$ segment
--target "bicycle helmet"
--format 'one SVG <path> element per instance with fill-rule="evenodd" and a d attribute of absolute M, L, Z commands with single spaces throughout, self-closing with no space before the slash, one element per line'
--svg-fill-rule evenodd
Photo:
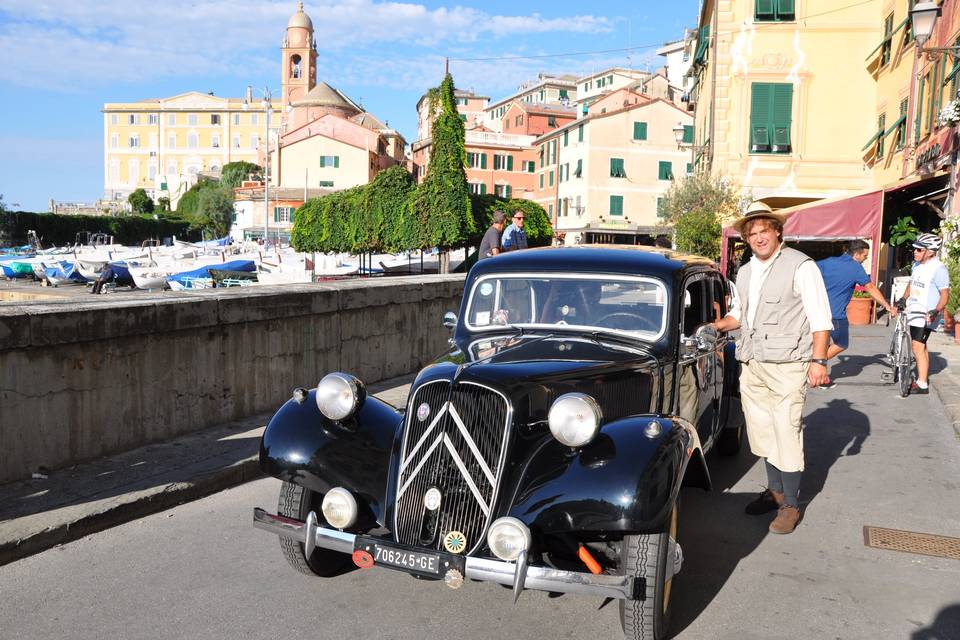
<path fill-rule="evenodd" d="M 935 252 L 939 251 L 942 245 L 942 239 L 935 234 L 929 233 L 921 233 L 915 240 L 913 243 L 914 248 L 931 250 Z"/>

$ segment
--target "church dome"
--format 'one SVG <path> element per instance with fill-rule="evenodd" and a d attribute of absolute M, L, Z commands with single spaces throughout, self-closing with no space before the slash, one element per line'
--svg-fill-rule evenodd
<path fill-rule="evenodd" d="M 359 113 L 361 110 L 357 105 L 347 98 L 340 92 L 322 81 L 316 84 L 309 92 L 302 97 L 292 101 L 292 107 L 321 107 L 336 110 L 340 110 L 354 114 Z"/>
<path fill-rule="evenodd" d="M 312 21 L 308 15 L 304 13 L 302 0 L 298 6 L 298 11 L 290 17 L 287 28 L 304 28 L 313 31 L 313 26 Z"/>

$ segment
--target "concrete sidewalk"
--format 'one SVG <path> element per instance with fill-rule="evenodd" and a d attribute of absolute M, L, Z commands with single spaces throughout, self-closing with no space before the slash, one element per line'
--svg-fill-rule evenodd
<path fill-rule="evenodd" d="M 948 416 L 951 420 L 958 439 L 960 439 L 960 369 L 951 367 L 952 362 L 960 364 L 960 344 L 952 336 L 940 333 L 932 333 L 928 341 L 928 348 L 932 356 L 941 358 L 944 362 L 942 370 L 932 362 L 930 381 L 931 387 L 942 403 Z"/>
<path fill-rule="evenodd" d="M 266 414 L 212 428 L 167 442 L 155 444 L 68 468 L 35 474 L 33 479 L 0 485 L 0 566 L 10 562 L 134 519 L 247 482 L 261 476 L 258 465 L 259 439 L 272 414 Z M 370 385 L 368 391 L 394 406 L 404 406 L 413 374 Z"/>

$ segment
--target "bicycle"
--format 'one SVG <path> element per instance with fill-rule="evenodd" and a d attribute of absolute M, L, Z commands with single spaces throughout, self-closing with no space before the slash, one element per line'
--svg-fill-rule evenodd
<path fill-rule="evenodd" d="M 900 396 L 905 398 L 909 395 L 913 379 L 914 356 L 912 349 L 908 315 L 905 311 L 905 302 L 901 300 L 895 304 L 898 312 L 891 342 L 887 355 L 887 359 L 893 371 L 885 371 L 881 374 L 883 381 L 897 383 Z"/>

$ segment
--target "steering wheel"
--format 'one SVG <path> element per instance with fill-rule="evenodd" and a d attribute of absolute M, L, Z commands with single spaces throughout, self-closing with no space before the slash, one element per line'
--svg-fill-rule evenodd
<path fill-rule="evenodd" d="M 655 332 L 659 331 L 659 327 L 654 322 L 648 318 L 639 314 L 628 312 L 612 312 L 594 321 L 594 325 L 605 326 L 603 323 L 608 320 L 616 318 L 627 318 L 638 321 L 641 326 L 641 330 Z M 616 326 L 611 326 L 607 328 L 621 328 Z"/>

